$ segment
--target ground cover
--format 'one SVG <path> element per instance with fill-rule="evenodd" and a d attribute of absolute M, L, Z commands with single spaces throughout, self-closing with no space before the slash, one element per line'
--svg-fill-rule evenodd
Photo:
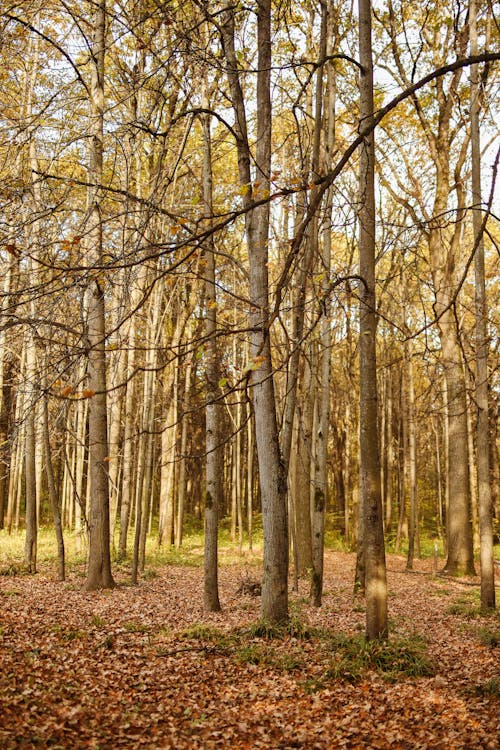
<path fill-rule="evenodd" d="M 388 555 L 388 568 L 391 645 L 367 647 L 363 642 L 364 616 L 363 601 L 352 597 L 354 555 L 327 549 L 325 564 L 325 595 L 322 609 L 309 607 L 306 581 L 299 581 L 299 590 L 291 595 L 291 623 L 281 631 L 259 625 L 259 599 L 254 588 L 241 585 L 258 577 L 260 569 L 250 557 L 222 567 L 220 574 L 222 614 L 202 612 L 202 568 L 177 564 L 155 567 L 136 588 L 128 585 L 125 569 L 117 568 L 117 589 L 92 594 L 81 591 L 84 569 L 74 564 L 65 583 L 55 581 L 55 566 L 45 562 L 36 576 L 10 575 L 7 567 L 0 577 L 0 747 L 5 748 L 286 748 L 500 748 L 500 617 L 480 614 L 478 579 L 458 580 L 435 576 L 433 559 L 416 561 L 414 573 L 405 572 L 405 558 Z"/>

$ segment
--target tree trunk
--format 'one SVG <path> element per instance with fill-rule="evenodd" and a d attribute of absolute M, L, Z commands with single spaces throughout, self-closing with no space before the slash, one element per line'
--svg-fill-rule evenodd
<path fill-rule="evenodd" d="M 234 44 L 234 9 L 226 8 L 222 27 L 224 50 L 227 62 L 227 73 L 236 120 L 234 130 L 237 139 L 238 161 L 240 184 L 246 190 L 243 199 L 250 268 L 251 388 L 255 419 L 255 428 L 262 507 L 264 539 L 264 564 L 261 609 L 263 619 L 278 623 L 288 618 L 288 536 L 286 475 L 279 446 L 270 341 L 269 317 L 268 252 L 269 208 L 268 203 L 257 207 L 252 206 L 253 191 L 248 189 L 252 183 L 250 166 L 251 162 L 244 101 Z M 263 0 L 258 5 L 257 26 L 258 46 L 256 179 L 259 191 L 269 192 L 270 183 L 271 128 L 270 74 L 271 70 L 271 0 Z"/>
<path fill-rule="evenodd" d="M 393 385 L 392 368 L 387 371 L 386 386 L 386 400 L 385 404 L 386 414 L 386 447 L 387 453 L 385 479 L 385 525 L 386 533 L 390 532 L 392 527 L 393 495 L 394 459 L 393 415 L 393 395 L 392 391 Z"/>
<path fill-rule="evenodd" d="M 103 283 L 98 276 L 91 280 L 88 290 L 88 318 L 87 322 L 89 390 L 91 394 L 89 412 L 89 454 L 91 491 L 89 525 L 89 559 L 85 590 L 114 587 L 114 582 L 111 571 L 110 546 L 109 493 L 107 465 L 108 450 L 107 431 L 106 367 L 105 344 L 105 312 Z M 99 0 L 94 11 L 92 54 L 90 161 L 89 172 L 89 210 L 90 226 L 87 231 L 87 261 L 90 268 L 101 265 L 103 256 L 103 246 L 100 186 L 102 182 L 103 166 L 104 85 L 105 30 L 106 16 L 105 0 Z"/>
<path fill-rule="evenodd" d="M 35 350 L 35 341 L 33 333 L 30 329 L 27 333 L 25 383 L 25 407 L 27 411 L 25 433 L 25 494 L 26 516 L 25 565 L 30 573 L 36 573 L 37 547 L 37 527 L 36 470 L 35 413 L 36 407 L 34 382 L 36 375 Z"/>
<path fill-rule="evenodd" d="M 25 468 L 25 515 L 26 531 L 24 555 L 26 568 L 32 573 L 36 573 L 38 526 L 36 417 L 37 401 L 36 340 L 33 324 L 26 329 L 26 360 L 24 390 L 24 405 L 26 413 L 24 464 Z M 31 180 L 31 201 L 30 210 L 35 218 L 32 222 L 30 235 L 27 243 L 30 249 L 28 259 L 28 274 L 32 285 L 36 288 L 38 272 L 34 259 L 40 249 L 40 226 L 37 218 L 40 208 L 40 200 L 38 184 L 36 177 L 37 163 L 34 136 L 30 126 L 29 153 L 29 160 Z M 39 38 L 37 37 L 28 50 L 28 64 L 30 73 L 26 83 L 26 114 L 28 121 L 31 119 L 34 87 L 38 70 L 39 48 Z M 36 316 L 35 300 L 31 298 L 28 302 L 28 315 L 34 320 Z"/>
<path fill-rule="evenodd" d="M 293 503 L 295 534 L 295 541 L 297 556 L 297 576 L 302 576 L 312 569 L 311 495 L 312 443 L 312 425 L 313 417 L 312 413 L 314 397 L 312 377 L 309 362 L 305 359 L 303 363 L 300 405 L 296 410 L 297 430 L 295 465 L 295 474 L 293 478 Z"/>
<path fill-rule="evenodd" d="M 447 560 L 443 571 L 450 575 L 474 575 L 473 544 L 468 472 L 467 423 L 466 411 L 467 405 L 460 346 L 456 337 L 454 316 L 450 310 L 443 314 L 440 324 L 442 349 L 446 383 L 448 426 L 448 469 L 449 509 L 447 515 Z"/>
<path fill-rule="evenodd" d="M 189 393 L 191 386 L 191 376 L 193 361 L 190 354 L 189 359 L 185 371 L 185 377 L 182 404 L 182 413 L 179 467 L 177 506 L 177 522 L 175 538 L 175 545 L 177 549 L 181 549 L 183 534 L 183 526 L 187 497 L 187 480 L 186 476 L 187 464 L 187 442 L 189 418 Z"/>
<path fill-rule="evenodd" d="M 359 337 L 360 377 L 360 505 L 364 520 L 364 543 L 366 610 L 366 637 L 370 639 L 387 637 L 388 630 L 387 615 L 387 590 L 383 526 L 377 415 L 376 328 L 377 323 L 375 285 L 375 255 L 374 136 L 373 131 L 364 137 L 360 154 L 359 179 L 360 208 L 359 215 L 360 288 L 360 333 Z M 371 28 L 371 0 L 359 0 L 359 44 L 361 69 L 360 76 L 360 133 L 371 124 L 373 117 L 373 74 Z"/>
<path fill-rule="evenodd" d="M 221 460 L 219 423 L 221 418 L 220 405 L 217 399 L 219 376 L 219 354 L 216 335 L 217 329 L 217 300 L 215 278 L 215 258 L 213 236 L 210 232 L 205 245 L 205 299 L 206 309 L 205 318 L 206 352 L 206 470 L 204 560 L 204 608 L 210 612 L 216 612 L 221 610 L 218 589 L 218 515 L 221 502 Z M 213 188 L 211 138 L 211 122 L 209 114 L 202 116 L 203 140 L 203 196 L 204 212 L 207 223 L 211 227 L 213 213 Z M 204 75 L 203 82 L 203 106 L 208 109 L 208 85 Z"/>
<path fill-rule="evenodd" d="M 51 505 L 57 543 L 58 559 L 58 578 L 61 582 L 65 580 L 65 551 L 61 517 L 59 499 L 57 488 L 56 479 L 54 475 L 50 442 L 48 401 L 48 396 L 44 394 L 43 401 L 43 442 L 45 457 L 45 463 L 47 479 L 47 484 Z"/>
<path fill-rule="evenodd" d="M 489 455 L 490 457 L 488 402 L 488 353 L 487 308 L 485 285 L 484 250 L 481 204 L 481 157 L 479 115 L 479 106 L 480 87 L 478 66 L 474 64 L 471 68 L 471 124 L 472 168 L 473 222 L 475 249 L 475 306 L 476 328 L 476 392 L 477 414 L 476 440 L 477 454 L 477 475 L 480 543 L 481 606 L 485 610 L 495 608 L 495 587 L 493 541 L 492 506 Z M 477 35 L 476 0 L 469 0 L 470 53 L 475 56 L 478 50 Z"/>
<path fill-rule="evenodd" d="M 407 417 L 408 431 L 408 444 L 407 448 L 408 452 L 409 505 L 409 542 L 407 560 L 407 569 L 412 571 L 415 551 L 415 545 L 418 538 L 418 511 L 417 488 L 416 463 L 417 458 L 416 453 L 416 435 L 414 385 L 413 368 L 412 357 L 411 352 L 406 355 L 407 362 L 408 384 L 408 396 L 407 405 L 408 413 Z M 407 350 L 410 344 L 407 344 Z"/>
<path fill-rule="evenodd" d="M 247 507 L 247 527 L 249 552 L 253 553 L 253 468 L 254 460 L 253 419 L 251 406 L 250 402 L 247 402 L 247 478 L 246 485 Z"/>

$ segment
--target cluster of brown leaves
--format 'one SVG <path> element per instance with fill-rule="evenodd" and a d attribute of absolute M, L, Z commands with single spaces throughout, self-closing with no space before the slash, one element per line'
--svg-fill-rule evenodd
<path fill-rule="evenodd" d="M 136 587 L 122 585 L 113 590 L 89 594 L 81 590 L 82 577 L 76 572 L 65 585 L 54 581 L 49 574 L 0 578 L 0 747 L 5 748 L 306 748 L 487 748 L 500 748 L 500 702 L 496 693 L 483 688 L 499 677 L 499 645 L 480 641 L 481 628 L 498 628 L 498 619 L 450 612 L 450 604 L 472 587 L 465 582 L 436 578 L 428 561 L 418 562 L 416 573 L 405 573 L 403 559 L 389 555 L 391 633 L 420 633 L 426 640 L 435 671 L 432 677 L 403 678 L 390 682 L 373 670 L 354 683 L 339 679 L 325 679 L 325 653 L 317 639 L 301 640 L 290 633 L 269 642 L 249 637 L 244 652 L 233 646 L 243 629 L 259 619 L 259 598 L 238 592 L 246 566 L 224 567 L 220 573 L 222 614 L 205 614 L 201 607 L 203 584 L 201 569 L 168 566 Z M 290 598 L 295 615 L 313 627 L 354 634 L 365 628 L 361 603 L 352 599 L 353 556 L 346 553 L 326 552 L 324 606 L 318 610 L 307 605 L 307 582 L 301 582 L 299 592 Z M 270 658 L 245 659 L 251 649 Z"/>

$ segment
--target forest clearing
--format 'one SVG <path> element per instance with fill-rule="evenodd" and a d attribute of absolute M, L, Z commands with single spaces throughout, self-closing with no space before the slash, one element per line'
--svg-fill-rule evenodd
<path fill-rule="evenodd" d="M 500 620 L 498 614 L 480 615 L 478 579 L 454 579 L 434 575 L 434 559 L 416 560 L 414 572 L 407 572 L 403 556 L 387 555 L 391 644 L 373 646 L 363 664 L 364 600 L 353 597 L 354 554 L 326 550 L 324 604 L 318 609 L 308 604 L 309 582 L 301 578 L 298 593 L 290 593 L 290 622 L 280 630 L 259 626 L 259 597 L 240 592 L 243 583 L 260 579 L 260 556 L 222 563 L 220 574 L 221 614 L 203 612 L 203 574 L 193 551 L 190 565 L 172 565 L 150 568 L 138 587 L 129 586 L 123 568 L 116 572 L 118 587 L 100 592 L 83 593 L 84 569 L 73 568 L 64 584 L 54 580 L 54 567 L 46 563 L 38 576 L 0 575 L 1 608 L 0 745 L 4 748 L 237 748 L 465 748 L 498 749 L 500 732 Z"/>

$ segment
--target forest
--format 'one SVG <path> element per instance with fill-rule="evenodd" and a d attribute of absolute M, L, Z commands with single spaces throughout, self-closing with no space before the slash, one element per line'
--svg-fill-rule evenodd
<path fill-rule="evenodd" d="M 500 555 L 499 358 L 498 320 L 500 231 L 498 202 L 500 5 L 493 0 L 360 0 L 355 4 L 332 0 L 1 0 L 0 30 L 0 647 L 11 641 L 11 670 L 0 683 L 6 746 L 123 747 L 389 747 L 459 747 L 497 747 L 499 681 L 495 570 Z M 180 659 L 171 669 L 192 677 L 203 659 L 215 682 L 222 658 L 229 672 L 257 665 L 283 682 L 314 664 L 304 695 L 334 696 L 338 677 L 344 706 L 356 707 L 360 736 L 335 741 L 313 736 L 314 706 L 304 703 L 304 735 L 258 735 L 259 719 L 242 730 L 234 716 L 225 718 L 231 734 L 205 734 L 202 704 L 179 717 L 180 735 L 163 726 L 156 741 L 140 723 L 115 743 L 95 727 L 79 740 L 57 734 L 65 722 L 83 723 L 71 696 L 57 694 L 72 707 L 54 734 L 12 734 L 18 681 L 35 693 L 46 641 L 85 672 L 85 653 L 104 649 L 117 665 L 133 642 L 139 660 Z M 398 709 L 375 675 L 416 658 L 432 595 L 437 608 L 432 629 L 451 617 L 442 598 L 457 594 L 460 626 L 449 625 L 451 648 L 461 629 L 470 633 L 471 606 L 484 642 L 471 646 L 472 683 L 463 688 L 482 718 L 453 740 L 447 721 L 412 745 L 409 726 L 398 736 Z M 396 724 L 376 741 L 361 729 L 376 695 L 382 693 Z M 15 660 L 23 627 L 33 635 L 34 668 Z M 441 676 L 423 658 L 412 678 L 434 680 L 448 697 Z M 405 604 L 418 628 L 409 635 L 394 613 Z M 432 648 L 455 670 L 441 631 Z M 342 643 L 332 633 L 334 611 L 350 633 Z M 105 605 L 107 595 L 129 614 L 124 624 Z M 366 703 L 344 691 L 363 679 Z M 327 663 L 334 651 L 350 664 L 342 669 Z M 354 667 L 348 646 L 366 659 Z M 159 615 L 156 597 L 171 604 Z"/>

